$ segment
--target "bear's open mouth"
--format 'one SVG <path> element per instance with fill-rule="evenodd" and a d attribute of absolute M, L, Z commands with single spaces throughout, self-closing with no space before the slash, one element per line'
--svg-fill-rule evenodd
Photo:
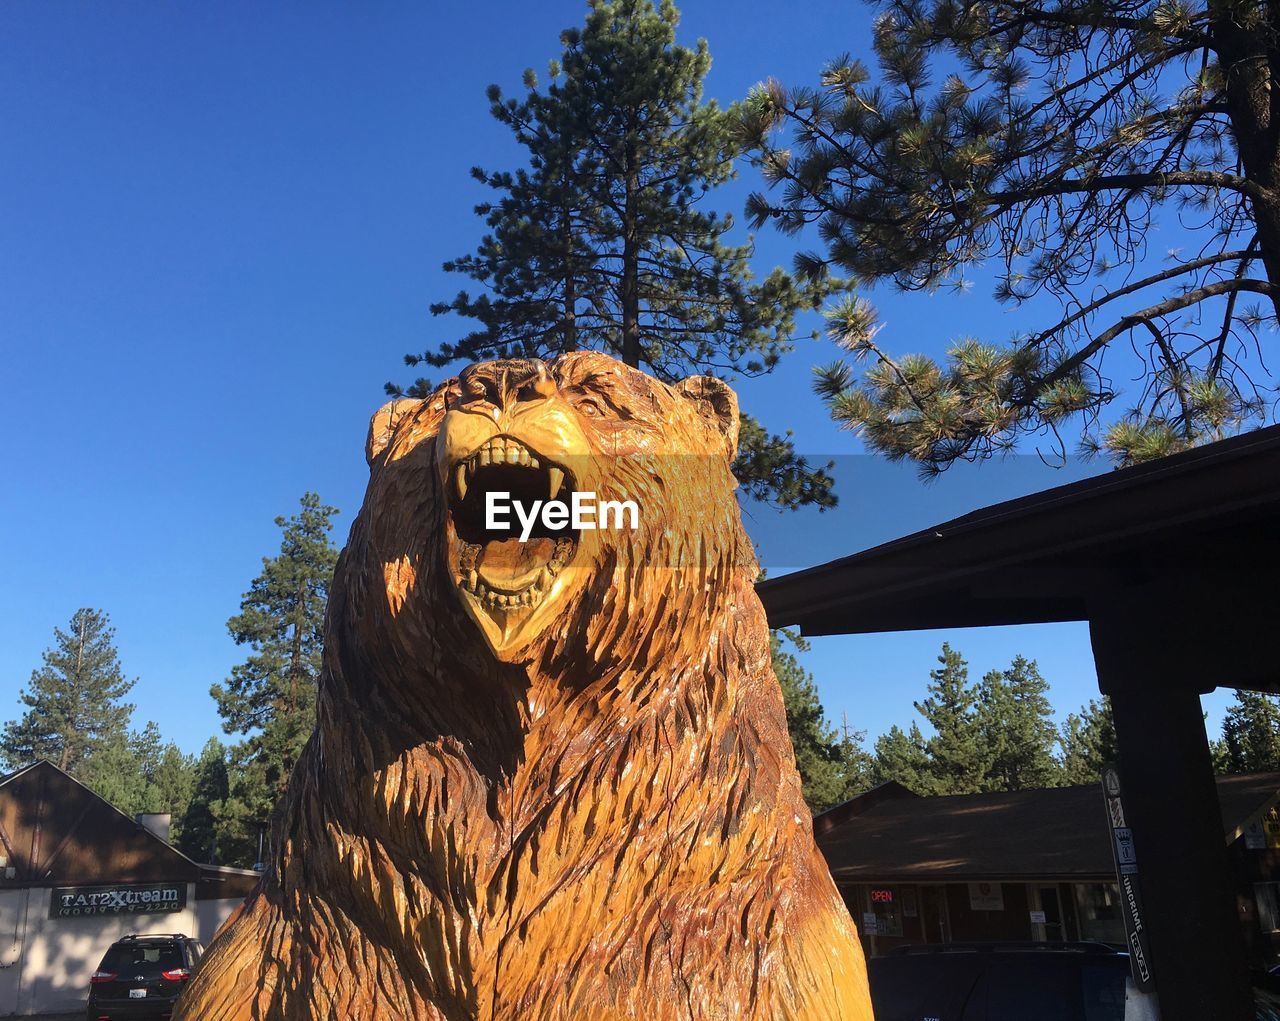
<path fill-rule="evenodd" d="M 459 587 L 476 598 L 488 613 L 511 617 L 536 608 L 551 589 L 556 577 L 573 558 L 579 535 L 568 523 L 557 528 L 547 524 L 541 511 L 549 500 L 570 505 L 576 479 L 566 467 L 553 463 L 512 436 L 496 436 L 448 469 L 446 491 L 454 542 L 454 575 Z M 505 520 L 506 524 L 488 528 L 491 494 L 497 520 Z M 523 513 L 528 524 L 522 522 L 517 506 Z"/>

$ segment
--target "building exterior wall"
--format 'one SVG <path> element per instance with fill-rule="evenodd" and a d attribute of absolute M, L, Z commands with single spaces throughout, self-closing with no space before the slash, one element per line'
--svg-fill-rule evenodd
<path fill-rule="evenodd" d="M 0 779 L 0 1017 L 83 1011 L 91 975 L 112 943 L 129 934 L 182 934 L 206 943 L 262 877 L 246 870 L 198 864 L 165 842 L 153 815 L 150 829 L 127 816 L 52 763 L 41 760 Z M 55 889 L 68 896 L 52 919 L 50 908 Z M 168 908 L 182 905 L 178 910 L 160 911 L 162 901 Z"/>
<path fill-rule="evenodd" d="M 173 933 L 199 937 L 198 907 L 205 902 L 195 901 L 195 883 L 189 883 L 185 909 L 165 914 L 140 914 L 63 918 L 49 918 L 51 887 L 0 890 L 0 1017 L 83 1010 L 91 975 L 112 943 L 130 933 Z"/>
<path fill-rule="evenodd" d="M 959 883 L 928 883 L 840 884 L 840 890 L 858 926 L 866 956 L 879 956 L 906 945 L 993 941 L 1055 941 L 1087 939 L 1121 943 L 1126 939 L 1119 913 L 1119 896 L 1114 883 L 1068 883 L 1049 880 L 1029 883 L 1024 881 L 982 884 L 983 889 L 971 889 L 979 884 Z"/>
<path fill-rule="evenodd" d="M 1244 936 L 1252 966 L 1268 969 L 1280 961 L 1280 831 L 1280 822 L 1273 809 L 1263 824 L 1258 825 L 1257 832 L 1265 846 L 1249 846 L 1250 841 L 1243 837 L 1230 846 L 1231 872 L 1235 881 L 1236 904 L 1244 930 Z"/>
<path fill-rule="evenodd" d="M 219 929 L 236 909 L 244 902 L 241 897 L 199 900 L 195 901 L 196 923 L 195 935 L 201 944 L 207 947 Z"/>

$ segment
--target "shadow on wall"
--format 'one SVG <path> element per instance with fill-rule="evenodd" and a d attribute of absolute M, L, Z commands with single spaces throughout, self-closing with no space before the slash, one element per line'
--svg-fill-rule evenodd
<path fill-rule="evenodd" d="M 195 933 L 195 918 L 190 906 L 184 911 L 161 915 L 94 917 L 69 919 L 49 918 L 50 888 L 32 888 L 29 907 L 24 904 L 27 890 L 0 891 L 0 943 L 11 944 L 16 931 L 20 934 L 25 910 L 25 937 L 20 958 L 7 968 L 0 969 L 0 1016 L 31 1016 L 38 1011 L 50 1014 L 78 1011 L 81 1017 L 89 987 L 89 980 L 110 945 L 129 933 Z"/>

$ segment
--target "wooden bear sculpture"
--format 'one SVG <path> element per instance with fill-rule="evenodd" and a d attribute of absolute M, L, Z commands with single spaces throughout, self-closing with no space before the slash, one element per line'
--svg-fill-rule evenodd
<path fill-rule="evenodd" d="M 549 362 L 514 360 L 473 365 L 423 401 L 393 401 L 374 417 L 367 446 L 372 479 L 339 563 L 330 600 L 317 727 L 292 776 L 263 883 L 216 938 L 174 1015 L 179 1021 L 548 1021 L 566 1019 L 871 1021 L 865 968 L 853 923 L 816 848 L 771 663 L 766 619 L 753 588 L 758 566 L 741 526 L 730 467 L 739 419 L 733 392 L 708 376 L 669 386 L 601 354 L 582 352 Z"/>

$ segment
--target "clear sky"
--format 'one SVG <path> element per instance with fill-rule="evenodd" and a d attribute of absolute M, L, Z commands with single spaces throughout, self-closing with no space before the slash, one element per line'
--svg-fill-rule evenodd
<path fill-rule="evenodd" d="M 0 342 L 6 460 L 0 515 L 4 583 L 0 588 L 0 720 L 18 712 L 17 697 L 53 633 L 81 605 L 110 612 L 139 713 L 190 752 L 220 729 L 208 688 L 243 657 L 224 625 L 279 535 L 272 522 L 310 488 L 341 509 L 340 542 L 363 496 L 363 434 L 388 378 L 406 379 L 402 354 L 457 335 L 457 324 L 430 318 L 426 307 L 462 286 L 439 266 L 472 248 L 482 231 L 470 207 L 483 196 L 468 167 L 511 168 L 520 155 L 487 111 L 484 89 L 491 81 L 517 92 L 522 70 L 558 55 L 558 31 L 583 19 L 579 0 L 485 3 L 92 4 L 10 0 L 0 10 Z M 977 467 L 960 465 L 932 487 L 868 455 L 832 425 L 809 389 L 809 368 L 836 355 L 829 343 L 804 341 L 772 378 L 741 385 L 742 404 L 813 457 L 836 456 L 840 509 L 821 517 L 750 509 L 748 522 L 774 572 L 848 553 L 997 500 L 1106 470 L 1102 463 L 1051 470 L 1033 452 Z M 1020 652 L 1038 660 L 1063 714 L 1097 693 L 1084 627 L 1042 627 L 823 639 L 805 656 L 831 717 L 874 734 L 910 719 L 943 639 L 969 655 L 975 676 Z M 814 83 L 822 63 L 843 51 L 868 49 L 868 8 L 851 0 L 687 0 L 680 40 L 707 37 L 714 60 L 707 93 L 728 103 L 768 75 L 792 84 Z M 888 325 L 883 339 L 894 349 L 935 351 L 963 334 L 1004 339 L 1026 319 L 995 305 L 983 279 L 962 297 L 872 293 Z M 797 243 L 761 232 L 757 269 L 788 263 Z M 744 165 L 741 180 L 714 197 L 714 208 L 738 213 L 756 175 Z M 1215 720 L 1226 697 L 1205 699 Z"/>

